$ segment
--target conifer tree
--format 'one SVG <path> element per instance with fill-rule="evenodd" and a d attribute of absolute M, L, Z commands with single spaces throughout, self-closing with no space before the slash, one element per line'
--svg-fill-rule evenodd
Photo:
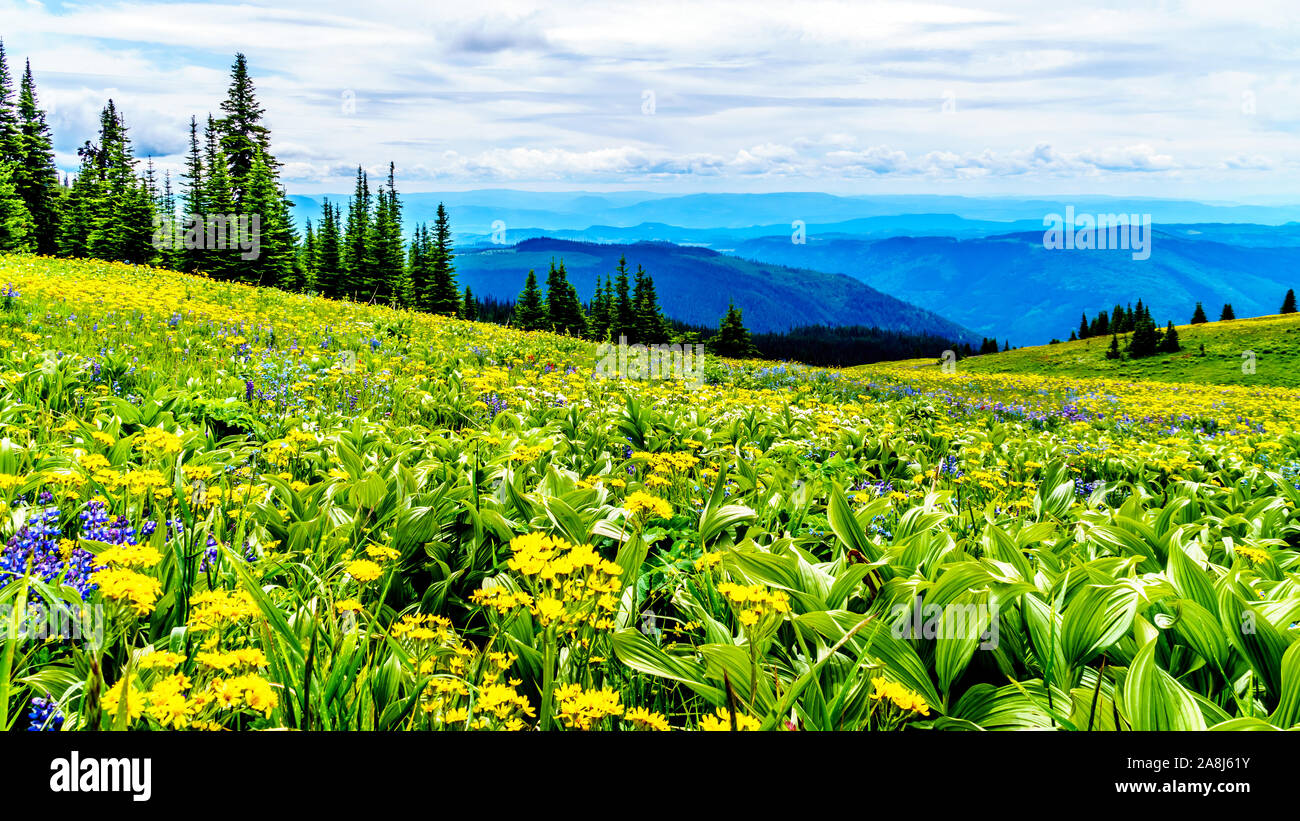
<path fill-rule="evenodd" d="M 1087 339 L 1091 334 L 1086 314 L 1085 312 L 1082 316 L 1077 336 L 1078 339 Z"/>
<path fill-rule="evenodd" d="M 220 139 L 220 146 L 226 159 L 233 201 L 237 207 L 242 207 L 254 184 L 252 176 L 256 159 L 261 156 L 273 173 L 277 165 L 270 155 L 269 129 L 260 123 L 265 110 L 256 102 L 254 85 L 248 72 L 245 56 L 238 52 L 231 70 L 231 80 L 226 99 L 220 106 L 225 115 L 216 124 Z"/>
<path fill-rule="evenodd" d="M 338 296 L 348 296 L 367 302 L 371 296 L 367 288 L 372 281 L 373 257 L 370 242 L 370 194 L 367 175 L 358 165 L 354 194 L 349 201 L 347 220 L 343 240 L 343 274 L 342 291 Z"/>
<path fill-rule="evenodd" d="M 425 310 L 430 284 L 430 263 L 427 252 L 428 244 L 426 227 L 422 224 L 415 227 L 408 251 L 405 280 L 407 284 L 407 291 L 405 295 L 406 305 L 415 310 Z"/>
<path fill-rule="evenodd" d="M 456 281 L 449 218 L 444 206 L 441 202 L 438 207 L 429 252 L 429 295 L 426 301 L 426 308 L 429 312 L 451 316 L 456 316 L 459 312 L 459 289 Z"/>
<path fill-rule="evenodd" d="M 1121 355 L 1120 350 L 1118 336 L 1117 334 L 1112 333 L 1112 338 L 1109 349 L 1106 354 L 1106 358 L 1113 360 L 1119 359 Z"/>
<path fill-rule="evenodd" d="M 629 342 L 638 342 L 635 312 L 630 292 L 630 286 L 625 256 L 621 256 L 616 271 L 615 288 L 612 304 L 610 338 L 615 341 L 626 335 Z"/>
<path fill-rule="evenodd" d="M 17 109 L 12 80 L 6 61 L 3 40 L 0 38 L 0 162 L 6 161 L 16 163 L 21 162 L 20 132 L 18 122 Z"/>
<path fill-rule="evenodd" d="M 307 218 L 304 228 L 304 237 L 299 257 L 299 264 L 304 276 L 304 291 L 310 291 L 316 288 L 317 273 L 316 263 L 317 255 L 316 241 L 312 221 Z"/>
<path fill-rule="evenodd" d="M 1226 303 L 1223 308 L 1219 320 L 1220 321 L 1235 320 L 1235 315 L 1231 303 Z"/>
<path fill-rule="evenodd" d="M 472 292 L 471 288 L 468 285 L 465 289 L 462 301 L 462 314 L 464 319 L 475 322 L 478 318 L 478 303 Z"/>
<path fill-rule="evenodd" d="M 344 292 L 342 260 L 342 239 L 340 233 L 341 212 L 339 206 L 331 203 L 326 197 L 323 202 L 321 227 L 317 238 L 316 269 L 315 289 L 322 295 L 331 298 L 340 298 Z"/>
<path fill-rule="evenodd" d="M 638 265 L 635 277 L 635 287 L 633 297 L 635 324 L 639 340 L 649 343 L 665 340 L 667 333 L 667 324 L 659 306 L 657 296 L 652 278 Z"/>
<path fill-rule="evenodd" d="M 0 252 L 24 252 L 33 250 L 35 246 L 33 234 L 35 226 L 13 180 L 14 162 L 0 159 Z"/>
<path fill-rule="evenodd" d="M 1284 314 L 1297 313 L 1297 303 L 1294 289 L 1289 289 L 1286 294 L 1279 313 Z"/>
<path fill-rule="evenodd" d="M 1172 322 L 1169 320 L 1160 344 L 1160 351 L 1167 353 L 1175 353 L 1181 350 L 1181 347 L 1178 334 Z"/>
<path fill-rule="evenodd" d="M 1208 320 L 1201 302 L 1197 302 L 1195 310 L 1189 324 L 1202 324 L 1208 322 Z"/>
<path fill-rule="evenodd" d="M 1139 302 L 1139 308 L 1135 316 L 1135 325 L 1128 346 L 1128 352 L 1132 358 L 1140 358 L 1150 356 L 1158 352 L 1160 345 L 1160 335 L 1153 322 L 1142 309 Z"/>
<path fill-rule="evenodd" d="M 54 158 L 53 141 L 44 110 L 39 107 L 30 62 L 27 62 L 21 85 L 17 104 L 18 136 L 18 155 L 14 175 L 14 181 L 17 192 L 24 202 L 33 222 L 33 236 L 36 253 L 48 255 L 56 254 L 58 247 L 57 241 L 61 191 Z"/>
<path fill-rule="evenodd" d="M 717 334 L 710 341 L 710 348 L 715 355 L 733 358 L 743 358 L 755 356 L 757 351 L 752 342 L 750 333 L 744 325 L 742 312 L 731 302 L 726 313 L 720 322 Z"/>
<path fill-rule="evenodd" d="M 549 321 L 541 292 L 534 271 L 530 269 L 527 276 L 524 289 L 521 293 L 516 302 L 512 321 L 515 327 L 526 331 L 541 330 L 547 328 Z"/>

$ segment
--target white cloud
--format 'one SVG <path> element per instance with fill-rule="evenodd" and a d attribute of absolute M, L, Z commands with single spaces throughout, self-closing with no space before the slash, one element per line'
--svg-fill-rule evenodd
<path fill-rule="evenodd" d="M 651 4 L 612 4 L 598 0 L 486 0 L 468 5 L 394 0 L 290 0 L 271 8 L 243 3 L 86 2 L 58 7 L 0 0 L 12 70 L 30 55 L 65 164 L 73 146 L 92 136 L 100 105 L 112 95 L 141 143 L 158 152 L 184 148 L 187 116 L 216 112 L 233 52 L 246 52 L 289 180 L 302 188 L 344 190 L 357 163 L 382 169 L 391 158 L 410 185 L 513 183 L 654 183 L 683 190 L 702 185 L 743 189 L 843 189 L 894 181 L 915 191 L 961 184 L 970 194 L 1133 184 L 1141 194 L 1198 184 L 1219 198 L 1234 189 L 1293 191 L 1300 182 L 1297 17 L 1283 0 L 1188 1 L 1143 7 L 1093 2 L 1059 15 L 1030 0 L 942 3 L 756 0 L 660 0 Z M 657 95 L 654 114 L 641 112 L 645 88 Z M 158 157 L 160 167 L 179 167 L 179 155 Z M 1261 168 L 1280 172 L 1264 183 Z"/>

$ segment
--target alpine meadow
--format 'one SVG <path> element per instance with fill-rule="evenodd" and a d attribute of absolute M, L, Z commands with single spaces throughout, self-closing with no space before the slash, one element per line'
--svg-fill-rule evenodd
<path fill-rule="evenodd" d="M 1262 205 L 1229 222 L 1225 205 L 1128 201 L 943 196 L 942 213 L 861 194 L 725 193 L 734 165 L 798 165 L 771 137 L 739 160 L 619 158 L 505 144 L 472 158 L 452 147 L 458 101 L 422 150 L 428 161 L 493 183 L 525 160 L 571 175 L 646 162 L 652 184 L 671 174 L 721 174 L 721 188 L 642 190 L 612 183 L 592 191 L 466 189 L 395 155 L 409 134 L 397 128 L 366 155 L 319 162 L 272 105 L 304 99 L 283 68 L 260 73 L 261 45 L 221 52 L 222 96 L 182 118 L 135 117 L 123 98 L 96 100 L 98 119 L 48 109 L 11 33 L 0 53 L 0 730 L 24 731 L 836 731 L 942 735 L 936 731 L 1300 730 L 1300 268 L 1299 212 Z M 899 158 L 826 141 L 832 176 L 867 186 Z M 741 105 L 685 90 L 638 96 L 631 97 L 648 133 L 678 105 Z M 1008 163 L 1073 174 L 1093 155 L 1046 149 Z M 458 57 L 544 47 L 531 40 L 507 47 L 471 27 Z M 401 121 L 401 92 L 342 97 Z M 1121 246 L 1087 212 L 1125 216 Z M 1163 173 L 1165 144 L 1154 141 L 1140 173 Z M 61 89 L 100 87 L 51 64 Z M 962 181 L 1001 168 L 990 151 Z M 75 168 L 55 129 L 76 130 Z M 1128 163 L 1108 154 L 1078 180 Z M 148 51 L 122 51 L 121 73 Z M 910 169 L 909 187 L 940 172 Z"/>

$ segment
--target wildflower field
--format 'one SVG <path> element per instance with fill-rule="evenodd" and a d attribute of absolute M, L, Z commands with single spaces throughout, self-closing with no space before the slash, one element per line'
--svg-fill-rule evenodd
<path fill-rule="evenodd" d="M 1300 725 L 1300 393 L 1289 388 L 1055 378 L 1051 373 L 983 374 L 888 366 L 832 371 L 772 363 L 707 362 L 705 384 L 594 378 L 595 345 L 563 337 L 234 285 L 137 266 L 16 256 L 0 258 L 0 613 L 0 727 L 22 729 L 600 730 L 1265 729 Z"/>

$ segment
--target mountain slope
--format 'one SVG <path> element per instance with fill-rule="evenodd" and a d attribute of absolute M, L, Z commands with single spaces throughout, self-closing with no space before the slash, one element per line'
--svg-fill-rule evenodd
<path fill-rule="evenodd" d="M 888 330 L 936 334 L 959 341 L 979 342 L 976 336 L 946 318 L 880 292 L 848 276 L 743 260 L 706 249 L 659 243 L 639 243 L 628 245 L 583 243 L 547 238 L 525 240 L 516 245 L 465 249 L 455 258 L 460 286 L 470 286 L 477 295 L 513 300 L 522 289 L 528 270 L 533 269 L 542 283 L 552 260 L 564 262 L 569 278 L 584 301 L 592 297 L 597 277 L 611 276 L 620 256 L 625 255 L 633 272 L 639 263 L 654 279 L 656 290 L 666 314 L 686 323 L 715 326 L 732 299 L 743 311 L 746 324 L 753 332 L 784 331 L 794 326 L 811 324 L 876 326 Z"/>
<path fill-rule="evenodd" d="M 1135 260 L 1127 250 L 1044 250 L 1041 230 L 963 240 L 944 237 L 898 237 L 881 240 L 809 237 L 807 245 L 795 245 L 782 237 L 768 237 L 739 243 L 734 253 L 745 258 L 849 274 L 882 291 L 941 314 L 981 334 L 1010 340 L 1013 345 L 1040 344 L 1054 338 L 1065 339 L 1078 327 L 1082 311 L 1091 316 L 1118 303 L 1146 301 L 1159 324 L 1189 320 L 1197 300 L 1215 317 L 1224 303 L 1232 303 L 1238 317 L 1276 312 L 1287 289 L 1300 285 L 1300 248 L 1235 245 L 1155 228 L 1149 260 Z"/>

